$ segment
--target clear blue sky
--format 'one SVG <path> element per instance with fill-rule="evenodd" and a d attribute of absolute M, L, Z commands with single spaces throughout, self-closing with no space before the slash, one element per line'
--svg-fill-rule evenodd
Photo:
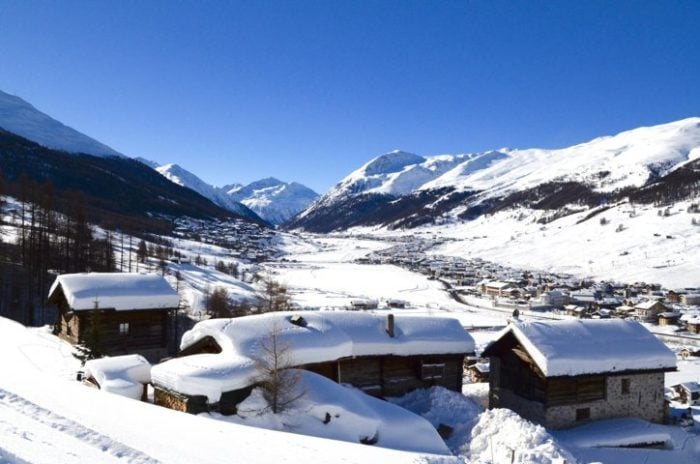
<path fill-rule="evenodd" d="M 421 154 L 468 152 L 504 147 L 560 147 L 630 128 L 700 115 L 700 2 L 696 1 L 411 1 L 333 0 L 311 1 L 54 1 L 0 0 L 0 89 L 23 98 L 54 117 L 128 155 L 178 163 L 215 185 L 270 176 L 299 181 L 322 192 L 373 156 L 398 148 Z"/>

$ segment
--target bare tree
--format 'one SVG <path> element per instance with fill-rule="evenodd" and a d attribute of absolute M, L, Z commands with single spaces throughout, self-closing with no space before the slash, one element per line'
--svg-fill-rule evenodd
<path fill-rule="evenodd" d="M 263 288 L 259 299 L 260 299 L 259 311 L 262 313 L 280 311 L 285 311 L 291 309 L 291 300 L 288 294 L 287 288 L 283 285 L 276 281 L 275 281 L 269 274 L 262 278 Z"/>
<path fill-rule="evenodd" d="M 274 323 L 266 334 L 259 342 L 258 354 L 254 359 L 260 377 L 258 383 L 271 410 L 275 414 L 283 411 L 295 401 L 302 397 L 305 392 L 299 388 L 301 377 L 301 371 L 290 369 L 294 364 L 292 355 L 291 344 L 281 337 L 282 330 L 280 324 Z"/>

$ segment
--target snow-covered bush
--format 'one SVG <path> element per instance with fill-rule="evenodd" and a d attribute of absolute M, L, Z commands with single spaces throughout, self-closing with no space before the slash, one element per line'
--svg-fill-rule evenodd
<path fill-rule="evenodd" d="M 421 389 L 411 392 L 400 398 L 390 398 L 389 401 L 425 418 L 437 429 L 441 425 L 452 427 L 452 432 L 445 442 L 452 451 L 457 453 L 469 442 L 471 430 L 475 423 L 477 418 L 482 411 L 481 407 L 461 393 L 452 391 L 442 387 L 432 387 L 428 389 Z"/>

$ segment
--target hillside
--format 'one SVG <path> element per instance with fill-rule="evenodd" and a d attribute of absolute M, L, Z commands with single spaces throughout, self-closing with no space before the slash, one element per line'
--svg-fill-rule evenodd
<path fill-rule="evenodd" d="M 98 141 L 79 132 L 50 117 L 19 97 L 8 94 L 0 91 L 0 128 L 19 135 L 46 147 L 72 153 L 82 153 L 97 156 L 123 156 L 122 154 Z"/>
<path fill-rule="evenodd" d="M 41 185 L 51 185 L 52 197 L 56 210 L 66 210 L 77 201 L 83 204 L 92 220 L 101 225 L 113 228 L 144 230 L 152 232 L 170 230 L 172 218 L 182 216 L 205 218 L 242 217 L 223 209 L 192 190 L 176 185 L 142 163 L 125 157 L 99 157 L 82 154 L 74 155 L 46 148 L 26 139 L 0 129 L 0 172 L 10 192 L 19 199 L 28 192 L 22 193 L 22 179 Z"/>

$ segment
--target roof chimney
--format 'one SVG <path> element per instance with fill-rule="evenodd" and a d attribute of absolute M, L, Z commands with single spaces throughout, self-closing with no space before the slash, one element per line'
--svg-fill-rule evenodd
<path fill-rule="evenodd" d="M 395 336 L 394 325 L 394 315 L 392 314 L 388 314 L 387 316 L 386 323 L 386 327 L 385 329 L 388 335 L 393 338 Z"/>

